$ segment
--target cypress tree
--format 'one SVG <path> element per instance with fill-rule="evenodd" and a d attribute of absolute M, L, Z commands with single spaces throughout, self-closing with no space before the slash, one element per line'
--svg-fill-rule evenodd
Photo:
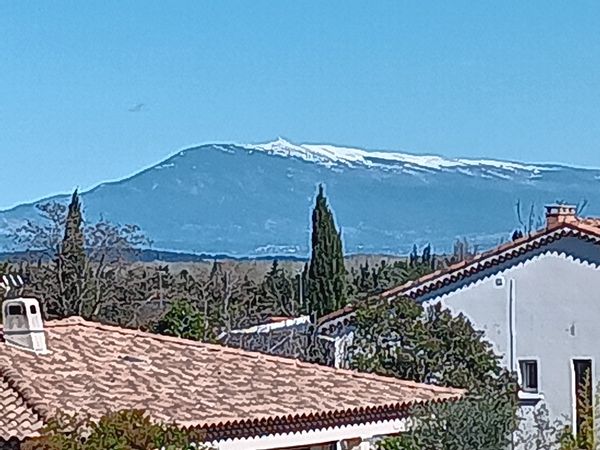
<path fill-rule="evenodd" d="M 81 263 L 85 263 L 85 248 L 83 231 L 82 227 L 83 221 L 80 202 L 77 189 L 75 190 L 68 208 L 68 212 L 65 227 L 64 237 L 62 242 L 61 255 L 65 259 Z"/>
<path fill-rule="evenodd" d="M 336 228 L 332 212 L 323 191 L 323 186 L 319 185 L 318 193 L 312 215 L 311 256 L 307 272 L 307 299 L 308 313 L 316 318 L 343 307 L 346 303 L 346 272 L 341 237 L 340 233 Z"/>
<path fill-rule="evenodd" d="M 66 315 L 81 313 L 80 305 L 82 301 L 81 297 L 82 283 L 85 277 L 86 261 L 85 244 L 83 230 L 83 221 L 80 201 L 77 190 L 75 190 L 68 208 L 64 236 L 59 250 L 58 259 L 58 263 L 61 269 L 59 273 L 61 280 L 63 295 L 65 301 L 66 311 L 64 311 Z"/>

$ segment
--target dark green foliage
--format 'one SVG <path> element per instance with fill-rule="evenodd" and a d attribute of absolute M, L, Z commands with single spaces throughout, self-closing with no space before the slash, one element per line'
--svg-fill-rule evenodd
<path fill-rule="evenodd" d="M 366 303 L 357 310 L 355 321 L 356 329 L 351 354 L 352 365 L 357 369 L 423 382 L 469 389 L 467 396 L 460 402 L 419 407 L 414 410 L 415 417 L 419 418 L 419 423 L 412 431 L 401 438 L 388 441 L 382 449 L 402 449 L 421 448 L 445 450 L 501 450 L 507 444 L 516 425 L 517 388 L 513 378 L 501 366 L 489 343 L 483 339 L 483 333 L 474 330 L 468 320 L 461 315 L 455 317 L 437 304 L 426 310 L 420 305 L 409 299 L 396 299 L 389 303 L 383 301 Z"/>
<path fill-rule="evenodd" d="M 371 266 L 368 262 L 356 268 L 352 268 L 350 272 L 350 291 L 355 299 L 359 299 L 379 294 L 384 291 L 404 284 L 409 281 L 416 279 L 431 272 L 436 269 L 436 262 L 435 255 L 432 255 L 430 246 L 426 246 L 420 258 L 416 250 L 414 250 L 408 261 L 396 261 L 390 264 L 383 260 L 378 264 Z"/>
<path fill-rule="evenodd" d="M 513 233 L 512 237 L 512 241 L 515 241 L 524 237 L 524 235 L 522 231 L 520 230 L 515 230 Z"/>
<path fill-rule="evenodd" d="M 420 265 L 424 266 L 428 266 L 432 268 L 433 270 L 435 267 L 435 259 L 432 253 L 431 245 L 429 243 L 423 250 L 421 258 Z"/>
<path fill-rule="evenodd" d="M 277 260 L 274 260 L 270 269 L 266 274 L 258 290 L 256 308 L 260 315 L 265 317 L 276 316 L 295 317 L 301 314 L 301 308 L 299 296 L 299 277 L 293 277 L 285 268 L 281 267 Z"/>
<path fill-rule="evenodd" d="M 59 255 L 63 260 L 71 262 L 76 265 L 81 266 L 85 265 L 86 260 L 85 251 L 85 243 L 83 231 L 83 220 L 81 206 L 77 190 L 76 189 L 72 195 L 71 203 L 69 205 L 66 219 L 64 236 L 60 250 Z"/>
<path fill-rule="evenodd" d="M 340 232 L 336 228 L 332 212 L 329 207 L 321 185 L 320 185 L 312 215 L 311 256 L 306 274 L 307 294 L 307 307 L 306 311 L 315 317 L 319 317 L 343 307 L 347 302 L 346 279 L 346 273 Z"/>
<path fill-rule="evenodd" d="M 411 266 L 416 266 L 414 265 L 418 264 L 418 249 L 416 243 L 415 245 L 414 243 L 412 252 L 410 253 L 409 260 L 409 265 Z"/>
<path fill-rule="evenodd" d="M 210 448 L 202 444 L 204 437 L 200 431 L 186 430 L 173 424 L 167 424 L 155 422 L 141 410 L 124 410 L 108 413 L 97 421 L 86 418 L 82 419 L 74 416 L 60 414 L 43 429 L 40 436 L 27 440 L 22 446 L 22 450 L 151 450 L 162 449 L 166 450 L 205 449 Z"/>
<path fill-rule="evenodd" d="M 570 425 L 566 425 L 563 430 L 559 437 L 560 450 L 579 450 L 577 440 L 574 434 L 574 431 Z"/>
<path fill-rule="evenodd" d="M 379 442 L 377 446 L 378 450 L 423 450 L 411 435 L 403 434 L 393 438 L 385 439 Z"/>
<path fill-rule="evenodd" d="M 81 206 L 77 190 L 75 190 L 68 208 L 65 225 L 64 237 L 59 247 L 56 262 L 60 290 L 63 301 L 64 309 L 63 314 L 66 316 L 81 313 L 72 306 L 79 304 L 84 291 L 87 280 L 88 263 L 87 263 Z"/>
<path fill-rule="evenodd" d="M 153 326 L 153 331 L 157 333 L 170 335 L 186 339 L 203 340 L 207 338 L 206 334 L 207 326 L 205 317 L 194 305 L 185 301 L 179 300 L 170 305 L 168 312 Z"/>

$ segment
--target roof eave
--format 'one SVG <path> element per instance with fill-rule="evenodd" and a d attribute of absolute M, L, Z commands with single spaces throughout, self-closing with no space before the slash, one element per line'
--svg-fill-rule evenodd
<path fill-rule="evenodd" d="M 451 278 L 457 274 L 473 274 L 482 270 L 481 266 L 484 266 L 494 258 L 500 258 L 516 251 L 521 255 L 548 243 L 544 239 L 552 239 L 550 243 L 568 235 L 586 235 L 591 238 L 600 240 L 600 227 L 588 225 L 583 222 L 572 223 L 564 222 L 550 228 L 546 228 L 532 234 L 495 248 L 479 255 L 472 260 L 459 262 L 447 268 L 426 275 L 420 278 L 395 287 L 370 298 L 366 301 L 377 299 L 391 299 L 403 296 L 414 298 L 424 295 L 450 283 L 438 286 L 439 281 L 447 277 Z M 322 317 L 318 324 L 320 330 L 327 328 L 343 320 L 353 314 L 355 308 L 350 305 Z M 530 248 L 526 246 L 539 241 L 539 245 Z M 505 260 L 513 259 L 517 255 L 513 255 Z"/>

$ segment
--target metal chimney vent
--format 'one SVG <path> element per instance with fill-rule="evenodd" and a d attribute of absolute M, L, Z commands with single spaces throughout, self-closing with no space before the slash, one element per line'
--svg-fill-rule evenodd
<path fill-rule="evenodd" d="M 2 305 L 4 338 L 6 345 L 37 353 L 47 353 L 47 349 L 42 317 L 38 301 L 33 298 L 16 298 L 5 300 Z"/>

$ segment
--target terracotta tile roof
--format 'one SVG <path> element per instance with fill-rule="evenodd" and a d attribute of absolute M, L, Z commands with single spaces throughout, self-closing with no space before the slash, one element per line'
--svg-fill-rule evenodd
<path fill-rule="evenodd" d="M 374 297 L 374 299 L 393 298 L 399 296 L 406 296 L 412 298 L 416 298 L 447 285 L 524 254 L 567 236 L 575 236 L 595 242 L 600 242 L 600 219 L 584 218 L 571 222 L 562 222 L 551 228 L 545 228 L 522 238 L 506 243 L 486 252 L 482 253 L 471 259 L 459 262 L 448 267 L 428 274 L 418 279 L 388 290 Z M 349 305 L 322 317 L 319 321 L 319 326 L 322 330 L 332 323 L 352 314 L 355 306 Z"/>
<path fill-rule="evenodd" d="M 97 417 L 109 410 L 125 408 L 142 408 L 158 420 L 175 421 L 185 426 L 206 428 L 211 436 L 251 435 L 302 426 L 308 427 L 332 421 L 340 423 L 387 416 L 400 417 L 406 413 L 406 406 L 418 402 L 457 399 L 463 391 L 310 364 L 236 349 L 88 322 L 77 317 L 45 323 L 49 355 L 36 355 L 4 345 L 0 328 L 0 403 L 3 412 L 0 421 L 0 439 L 17 435 L 21 437 L 35 430 L 58 410 L 73 413 L 87 413 Z"/>
<path fill-rule="evenodd" d="M 0 380 L 0 443 L 3 439 L 7 441 L 12 438 L 22 440 L 27 437 L 35 435 L 36 430 L 40 429 L 43 424 L 39 417 L 30 406 L 28 406 L 24 398 L 14 389 L 6 378 L 2 377 Z"/>

